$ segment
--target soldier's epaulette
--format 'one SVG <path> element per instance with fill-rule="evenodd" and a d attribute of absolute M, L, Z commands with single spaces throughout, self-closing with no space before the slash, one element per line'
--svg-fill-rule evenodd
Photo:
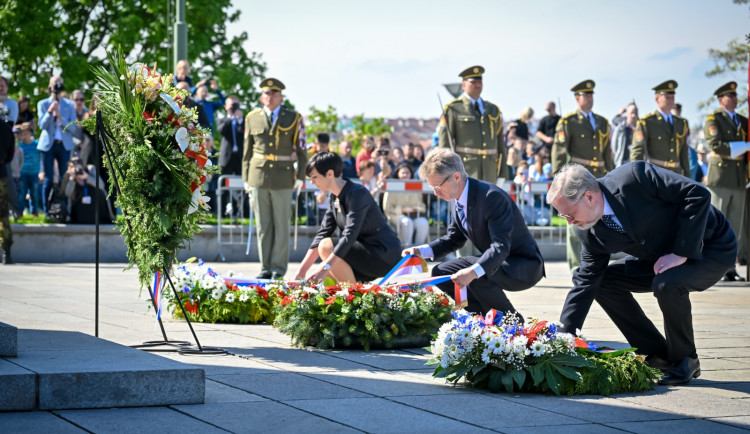
<path fill-rule="evenodd" d="M 648 118 L 659 116 L 661 114 L 657 111 L 652 111 L 643 116 L 642 119 L 644 120 Z"/>
<path fill-rule="evenodd" d="M 577 111 L 573 111 L 563 116 L 562 119 L 566 119 L 566 120 L 571 117 L 575 116 L 579 113 Z"/>
<path fill-rule="evenodd" d="M 447 103 L 443 108 L 444 113 L 446 111 L 447 111 L 450 106 L 457 102 L 462 102 L 462 99 L 460 98 L 455 98 Z"/>
<path fill-rule="evenodd" d="M 257 113 L 258 112 L 262 112 L 263 110 L 264 109 L 260 107 L 258 108 L 257 108 L 251 111 L 249 114 Z"/>
<path fill-rule="evenodd" d="M 723 108 L 719 108 L 715 110 L 710 113 L 710 115 L 716 115 L 721 113 L 724 109 Z"/>

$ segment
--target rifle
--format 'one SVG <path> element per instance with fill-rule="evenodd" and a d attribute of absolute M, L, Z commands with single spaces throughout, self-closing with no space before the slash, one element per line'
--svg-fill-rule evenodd
<path fill-rule="evenodd" d="M 442 119 L 445 119 L 445 126 L 447 130 L 451 151 L 455 152 L 455 147 L 454 138 L 451 131 L 449 123 L 446 117 L 447 113 L 447 108 L 442 104 L 441 97 L 438 91 L 437 95 L 441 109 L 442 116 L 441 114 Z"/>

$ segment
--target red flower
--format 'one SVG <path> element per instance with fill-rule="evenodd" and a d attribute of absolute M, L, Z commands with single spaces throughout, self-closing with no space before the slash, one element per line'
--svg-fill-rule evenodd
<path fill-rule="evenodd" d="M 524 329 L 524 333 L 528 338 L 528 344 L 531 345 L 536 339 L 537 334 L 541 332 L 547 325 L 547 321 L 540 321 Z"/>
<path fill-rule="evenodd" d="M 192 300 L 187 300 L 185 303 L 185 310 L 193 314 L 196 314 L 198 310 L 198 307 L 197 303 Z"/>
<path fill-rule="evenodd" d="M 347 303 L 352 303 L 353 301 L 356 297 L 354 294 L 349 294 L 345 299 Z"/>
<path fill-rule="evenodd" d="M 302 292 L 302 294 L 300 296 L 302 300 L 307 300 L 309 298 L 309 294 L 306 292 Z"/>
<path fill-rule="evenodd" d="M 178 117 L 173 114 L 169 114 L 167 118 L 166 117 L 166 122 L 170 123 L 175 126 L 179 126 L 181 125 Z"/>
<path fill-rule="evenodd" d="M 280 306 L 285 306 L 292 303 L 294 300 L 295 299 L 291 296 L 285 296 L 282 300 L 280 304 L 282 305 Z"/>
<path fill-rule="evenodd" d="M 584 340 L 578 337 L 575 337 L 575 346 L 581 348 L 587 348 L 589 347 L 587 342 Z"/>
<path fill-rule="evenodd" d="M 329 286 L 325 287 L 325 290 L 328 295 L 333 295 L 337 292 L 341 290 L 341 287 L 338 285 L 331 285 L 333 286 Z"/>
<path fill-rule="evenodd" d="M 447 306 L 451 303 L 450 302 L 447 297 L 441 295 L 439 299 L 439 304 L 442 306 Z"/>
<path fill-rule="evenodd" d="M 230 283 L 226 284 L 227 288 L 232 291 L 238 291 L 239 289 L 239 287 L 235 284 L 228 284 Z"/>
<path fill-rule="evenodd" d="M 155 120 L 154 111 L 153 111 L 150 113 L 144 110 L 142 114 L 145 120 L 150 122 Z"/>
<path fill-rule="evenodd" d="M 325 302 L 326 305 L 330 305 L 334 303 L 335 302 L 337 297 L 335 296 L 330 296 Z"/>
<path fill-rule="evenodd" d="M 256 287 L 256 291 L 258 295 L 262 298 L 267 300 L 268 298 L 268 291 L 263 288 L 259 287 Z"/>
<path fill-rule="evenodd" d="M 279 289 L 279 290 L 276 291 L 276 295 L 279 297 L 285 297 L 285 295 L 286 295 L 284 291 Z"/>

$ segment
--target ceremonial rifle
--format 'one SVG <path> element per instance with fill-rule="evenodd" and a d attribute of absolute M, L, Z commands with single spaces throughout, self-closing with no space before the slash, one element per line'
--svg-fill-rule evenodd
<path fill-rule="evenodd" d="M 442 105 L 441 97 L 438 91 L 437 95 L 441 109 L 442 114 L 441 119 L 445 121 L 445 126 L 447 130 L 449 141 L 450 146 L 452 151 L 455 152 L 455 147 L 454 138 L 448 121 L 446 117 L 447 111 L 447 106 Z"/>

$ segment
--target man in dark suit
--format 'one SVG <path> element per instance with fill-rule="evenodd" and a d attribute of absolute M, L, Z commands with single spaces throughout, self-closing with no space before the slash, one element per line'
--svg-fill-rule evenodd
<path fill-rule="evenodd" d="M 666 372 L 661 382 L 668 385 L 683 384 L 700 375 L 700 366 L 695 347 L 689 292 L 703 291 L 716 283 L 733 264 L 737 250 L 735 236 L 725 216 L 710 204 L 710 192 L 699 183 L 649 163 L 637 161 L 619 167 L 598 180 L 580 164 L 569 164 L 562 168 L 555 177 L 546 199 L 575 229 L 582 243 L 582 264 L 573 274 L 573 288 L 568 295 L 560 318 L 566 331 L 573 332 L 582 327 L 592 302 L 596 300 L 617 326 L 630 344 L 647 357 L 649 364 Z M 663 313 L 666 340 L 646 316 L 634 298 L 631 292 L 653 292 Z M 609 264 L 610 254 L 622 251 L 631 255 Z"/>
<path fill-rule="evenodd" d="M 467 310 L 476 313 L 485 313 L 493 308 L 503 312 L 516 312 L 503 290 L 518 291 L 527 289 L 536 284 L 544 275 L 544 263 L 536 242 L 528 230 L 522 214 L 512 199 L 501 189 L 492 184 L 467 177 L 460 155 L 444 148 L 436 148 L 429 154 L 419 170 L 420 177 L 426 180 L 440 199 L 456 201 L 452 222 L 446 235 L 426 245 L 405 249 L 402 255 L 413 254 L 428 257 L 441 257 L 463 246 L 468 240 L 481 252 L 481 256 L 466 256 L 441 263 L 432 268 L 432 276 L 451 275 L 451 281 L 438 285 L 449 297 L 454 295 L 454 283 L 467 289 L 468 303 Z"/>
<path fill-rule="evenodd" d="M 227 115 L 217 121 L 217 129 L 222 137 L 220 144 L 219 165 L 220 165 L 221 175 L 242 175 L 242 159 L 244 144 L 244 135 L 245 129 L 243 112 L 240 107 L 238 96 L 231 95 L 226 98 L 224 107 Z M 234 192 L 230 202 L 230 196 L 229 192 L 225 192 L 222 196 L 222 203 L 226 205 L 225 214 L 232 216 L 239 216 L 240 198 Z M 249 205 L 245 201 L 245 208 Z"/>

